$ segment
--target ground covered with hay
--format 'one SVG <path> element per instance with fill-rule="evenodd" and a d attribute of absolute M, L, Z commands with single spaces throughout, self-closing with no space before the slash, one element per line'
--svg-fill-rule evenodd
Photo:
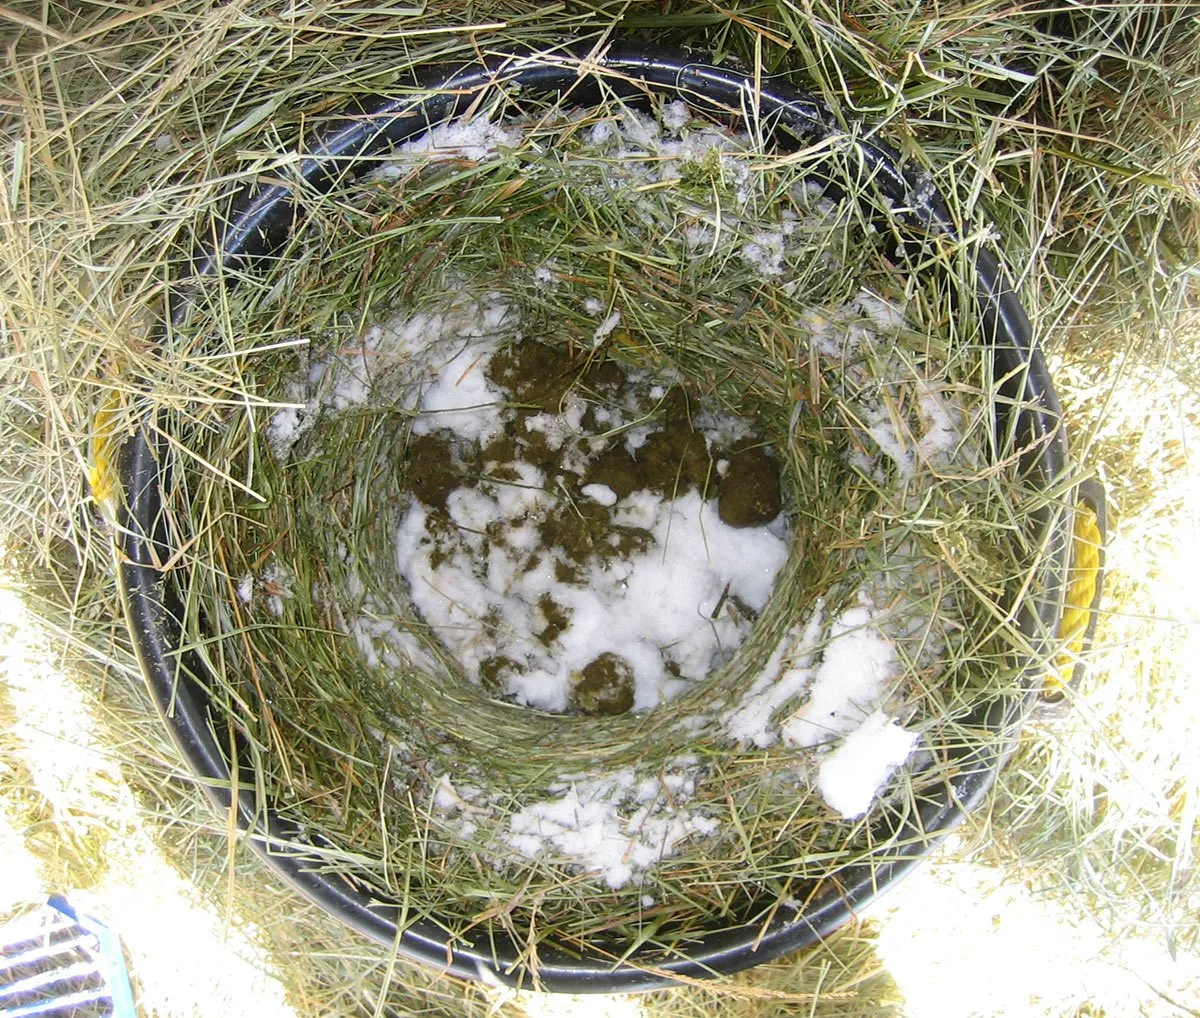
<path fill-rule="evenodd" d="M 612 33 L 679 46 L 811 89 L 850 125 L 860 119 L 927 169 L 969 234 L 998 237 L 1064 398 L 1075 459 L 1104 478 L 1113 501 L 1107 610 L 1078 686 L 1036 711 L 999 786 L 939 864 L 898 890 L 896 908 L 804 955 L 735 979 L 644 997 L 630 1013 L 940 1013 L 1177 1013 L 1195 986 L 1195 944 L 1196 771 L 1183 750 L 1194 713 L 1184 693 L 1196 633 L 1185 561 L 1194 544 L 1197 342 L 1191 296 L 1197 252 L 1197 13 L 1185 5 L 1024 9 L 649 5 L 397 10 L 186 4 L 155 10 L 5 8 L 5 68 L 3 540 L 21 628 L 46 635 L 9 651 L 5 698 L 6 839 L 34 861 L 3 906 L 19 908 L 41 885 L 117 901 L 124 860 L 168 854 L 237 928 L 247 996 L 302 1013 L 448 1013 L 552 1007 L 423 973 L 340 930 L 275 887 L 188 784 L 142 692 L 112 588 L 105 452 L 149 406 L 170 417 L 169 442 L 186 460 L 175 481 L 196 637 L 271 795 L 348 846 L 338 858 L 429 911 L 467 928 L 487 921 L 534 948 L 537 921 L 586 940 L 609 925 L 669 946 L 698 914 L 761 914 L 790 902 L 794 881 L 830 871 L 871 844 L 861 816 L 881 789 L 883 809 L 904 810 L 921 795 L 903 764 L 917 736 L 930 757 L 977 734 L 961 723 L 967 698 L 1014 687 L 996 609 L 1025 568 L 1004 539 L 1034 506 L 1004 471 L 983 468 L 994 435 L 979 396 L 990 384 L 951 287 L 925 291 L 851 241 L 872 225 L 805 189 L 805 162 L 781 163 L 753 137 L 722 136 L 666 107 L 580 116 L 511 98 L 307 205 L 309 226 L 274 276 L 203 288 L 163 358 L 146 340 L 194 234 L 237 181 L 286 173 L 289 147 L 346 98 L 402 85 L 411 67 L 574 34 L 601 47 Z M 697 572 L 686 611 L 712 639 L 663 631 L 652 654 L 582 636 L 599 574 L 723 532 L 757 569 Z M 1013 990 L 995 1003 L 930 999 L 912 970 L 932 965 L 949 986 L 1005 940 L 981 929 L 974 955 L 937 936 L 929 903 L 996 902 L 997 928 L 1088 930 L 1080 955 L 1114 959 L 1068 987 L 1012 948 Z M 844 703 L 822 703 L 815 647 L 873 629 L 883 680 Z M 413 322 L 474 317 L 415 385 L 411 357 L 386 365 Z M 832 761 L 871 724 L 893 742 L 854 794 Z M 155 987 L 157 932 L 129 944 L 148 1013 L 185 1013 L 189 1005 Z M 416 595 L 457 569 L 474 606 Z M 826 715 L 821 734 L 781 679 L 795 672 Z M 64 728 L 37 711 L 49 690 L 78 709 Z M 560 550 L 539 587 L 527 542 Z M 587 852 L 608 823 L 624 838 L 622 854 Z M 904 952 L 904 941 L 937 946 L 940 965 Z M 199 930 L 213 920 L 178 911 L 176 924 Z M 780 330 L 780 307 L 806 311 Z"/>

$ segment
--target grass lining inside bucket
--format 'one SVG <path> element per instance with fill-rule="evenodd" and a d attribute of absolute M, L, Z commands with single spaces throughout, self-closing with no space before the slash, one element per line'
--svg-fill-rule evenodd
<path fill-rule="evenodd" d="M 926 613 L 946 623 L 947 673 L 935 677 L 910 668 L 905 690 L 927 754 L 919 775 L 903 774 L 876 810 L 905 814 L 956 765 L 946 751 L 1009 738 L 969 720 L 980 701 L 1020 692 L 1012 607 L 1040 560 L 1027 524 L 1062 494 L 1027 490 L 1012 450 L 997 454 L 988 361 L 971 318 L 965 244 L 930 244 L 896 264 L 873 257 L 872 218 L 851 201 L 807 239 L 808 266 L 832 247 L 841 255 L 840 271 L 800 275 L 793 293 L 733 258 L 742 236 L 707 260 L 689 261 L 670 242 L 678 193 L 712 217 L 723 202 L 721 173 L 641 190 L 659 218 L 644 222 L 561 185 L 570 134 L 606 111 L 580 121 L 549 119 L 524 149 L 481 164 L 453 162 L 404 186 L 348 185 L 309 203 L 308 218 L 270 278 L 208 285 L 170 347 L 182 357 L 209 358 L 226 345 L 251 402 L 265 407 L 303 367 L 305 354 L 277 352 L 301 339 L 333 351 L 398 305 L 419 310 L 465 290 L 504 292 L 536 333 L 551 323 L 570 349 L 587 349 L 596 323 L 582 308 L 585 295 L 629 311 L 604 353 L 626 364 L 679 371 L 696 391 L 755 416 L 784 458 L 788 508 L 798 540 L 768 610 L 733 662 L 667 708 L 670 718 L 696 716 L 713 703 L 731 704 L 818 595 L 834 610 L 852 596 L 860 576 L 899 570 L 907 543 L 929 566 Z M 438 681 L 401 666 L 391 675 L 365 666 L 338 616 L 351 567 L 369 588 L 388 556 L 390 513 L 401 499 L 408 412 L 393 406 L 344 412 L 315 427 L 285 465 L 272 458 L 262 437 L 266 414 L 220 407 L 188 425 L 162 418 L 174 447 L 213 469 L 181 469 L 171 509 L 182 537 L 192 643 L 221 685 L 214 693 L 250 746 L 258 782 L 278 807 L 332 838 L 326 864 L 367 875 L 405 901 L 409 916 L 435 918 L 454 936 L 496 923 L 535 954 L 537 944 L 685 947 L 689 936 L 727 924 L 765 920 L 853 861 L 922 851 L 922 845 L 879 844 L 872 823 L 840 821 L 807 788 L 805 757 L 731 746 L 726 733 L 661 723 L 661 712 L 603 720 L 543 715 L 490 700 L 449 672 Z M 463 773 L 488 785 L 490 810 L 514 810 L 563 775 L 634 765 L 650 775 L 686 753 L 705 774 L 694 808 L 722 824 L 719 843 L 683 847 L 655 869 L 648 884 L 615 890 L 549 859 L 496 865 L 495 844 L 460 842 L 432 807 L 436 776 Z M 807 306 L 839 307 L 864 286 L 907 302 L 914 327 L 897 333 L 900 355 L 915 367 L 944 362 L 972 416 L 969 440 L 982 454 L 960 476 L 923 477 L 929 491 L 903 497 L 845 462 L 860 429 L 847 370 L 823 363 L 793 314 Z M 767 226 L 791 183 L 815 170 L 847 176 L 836 149 L 789 158 L 749 153 Z M 282 563 L 291 581 L 280 619 L 247 613 L 236 594 L 239 578 Z M 539 287 L 533 270 L 551 261 L 563 266 L 557 288 Z M 382 604 L 396 602 L 383 575 Z"/>

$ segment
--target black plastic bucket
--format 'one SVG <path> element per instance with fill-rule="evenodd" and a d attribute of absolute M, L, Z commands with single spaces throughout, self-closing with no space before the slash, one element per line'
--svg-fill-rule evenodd
<path fill-rule="evenodd" d="M 932 791 L 900 829 L 881 830 L 879 840 L 909 848 L 845 868 L 835 879 L 803 888 L 801 911 L 781 913 L 773 920 L 717 929 L 692 941 L 685 954 L 612 944 L 584 953 L 542 944 L 532 972 L 520 947 L 501 931 L 490 930 L 474 941 L 450 937 L 438 923 L 425 917 L 399 925 L 405 910 L 360 874 L 331 872 L 313 835 L 302 831 L 259 795 L 248 752 L 230 753 L 238 739 L 206 693 L 213 684 L 202 661 L 182 648 L 179 584 L 160 564 L 171 562 L 175 549 L 163 523 L 164 479 L 172 457 L 150 421 L 123 445 L 118 463 L 124 499 L 118 513 L 119 580 L 131 632 L 150 689 L 181 753 L 219 810 L 235 809 L 254 849 L 287 884 L 344 922 L 411 959 L 466 977 L 556 991 L 628 991 L 660 987 L 676 976 L 706 977 L 745 969 L 807 946 L 831 933 L 912 868 L 989 790 L 1040 684 L 1042 663 L 1056 639 L 1069 555 L 1070 513 L 1046 513 L 1034 538 L 1047 550 L 1032 595 L 1018 607 L 1019 626 L 1029 646 L 1026 694 L 983 704 L 971 722 L 1007 733 L 991 749 L 963 749 L 954 777 Z M 236 195 L 218 242 L 195 255 L 192 276 L 251 271 L 290 240 L 302 209 L 293 191 L 322 191 L 428 127 L 466 111 L 487 88 L 520 86 L 527 94 L 564 97 L 575 106 L 595 105 L 603 92 L 635 105 L 651 96 L 682 99 L 700 114 L 730 119 L 729 110 L 747 111 L 780 151 L 793 151 L 843 132 L 821 103 L 777 81 L 753 81 L 740 71 L 696 62 L 683 53 L 615 43 L 599 56 L 566 49 L 552 54 L 516 53 L 429 74 L 401 95 L 366 99 L 329 126 L 296 169 L 296 181 L 264 183 Z M 993 252 L 981 247 L 973 257 L 977 293 L 998 379 L 997 418 L 1033 487 L 1065 487 L 1068 460 L 1057 398 L 1028 321 Z M 902 166 L 898 153 L 876 140 L 857 140 L 857 158 L 883 195 L 905 209 L 906 223 L 925 235 L 955 235 L 944 199 Z M 189 291 L 177 287 L 169 300 L 169 318 L 179 326 L 189 312 Z"/>

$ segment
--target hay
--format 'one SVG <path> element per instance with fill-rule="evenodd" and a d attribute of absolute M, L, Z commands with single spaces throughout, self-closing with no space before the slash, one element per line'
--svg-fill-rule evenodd
<path fill-rule="evenodd" d="M 328 21 L 307 13 L 286 23 L 270 5 L 217 9 L 198 4 L 163 12 L 80 9 L 45 33 L 23 29 L 9 67 L 24 123 L 11 126 L 13 161 L 5 179 L 6 340 L 16 355 L 4 361 L 12 397 L 3 410 L 10 461 L 3 494 L 7 545 L 40 570 L 53 566 L 59 601 L 77 606 L 73 630 L 88 631 L 89 620 L 113 614 L 103 575 L 108 551 L 75 514 L 93 408 L 115 390 L 126 422 L 140 414 L 146 395 L 130 383 L 132 376 L 156 379 L 150 399 L 201 418 L 217 399 L 244 403 L 248 387 L 236 358 L 157 362 L 145 351 L 143 307 L 157 305 L 178 228 L 194 224 L 247 157 L 268 170 L 305 112 L 327 93 L 368 91 L 414 61 L 472 47 L 441 11 L 409 20 L 371 12 L 348 12 Z M 847 18 L 821 5 L 803 15 L 788 5 L 757 13 L 631 9 L 622 27 L 739 54 L 767 70 L 800 67 L 833 103 L 880 123 L 893 139 L 912 134 L 931 164 L 986 201 L 1020 274 L 1040 331 L 1054 343 L 1074 321 L 1094 329 L 1129 324 L 1130 346 L 1167 336 L 1168 347 L 1192 358 L 1171 330 L 1193 269 L 1185 252 L 1195 250 L 1194 161 L 1187 132 L 1193 130 L 1195 38 L 1186 6 L 1079 7 L 1068 15 L 953 8 L 922 14 L 868 6 Z M 548 31 L 525 8 L 495 11 L 494 41 L 536 41 Z M 553 26 L 603 31 L 612 16 L 583 8 Z M 1174 782 L 1171 802 L 1186 800 L 1186 783 Z M 1107 357 L 1125 342 L 1095 343 Z M 1029 812 L 1038 813 L 1042 799 L 1031 792 Z M 1056 811 L 1045 811 L 1051 839 Z"/>

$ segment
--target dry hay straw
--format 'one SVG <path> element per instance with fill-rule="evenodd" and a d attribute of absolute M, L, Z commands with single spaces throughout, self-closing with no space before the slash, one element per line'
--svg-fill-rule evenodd
<path fill-rule="evenodd" d="M 59 601 L 73 608 L 72 626 L 86 630 L 112 609 L 104 582 L 108 550 L 76 512 L 94 408 L 116 393 L 115 433 L 150 405 L 181 413 L 198 433 L 267 412 L 264 359 L 246 357 L 255 342 L 328 327 L 329 317 L 259 322 L 253 335 L 226 327 L 222 347 L 184 348 L 161 360 L 145 345 L 147 323 L 190 237 L 234 179 L 269 170 L 310 118 L 334 95 L 368 93 L 388 84 L 409 65 L 513 42 L 537 43 L 549 37 L 545 11 L 516 5 L 473 13 L 473 26 L 449 9 L 416 14 L 340 9 L 281 15 L 272 5 L 190 5 L 143 11 L 85 7 L 43 32 L 25 14 L 8 56 L 10 161 L 5 176 L 6 368 L 11 386 L 3 421 L 13 460 L 3 490 L 8 548 L 53 581 Z M 1141 319 L 1146 337 L 1157 339 L 1180 308 L 1195 245 L 1194 146 L 1187 145 L 1189 63 L 1196 51 L 1187 7 L 1077 8 L 1068 14 L 954 9 L 912 16 L 869 6 L 844 19 L 819 6 L 810 12 L 782 5 L 764 12 L 627 10 L 621 28 L 734 53 L 766 71 L 800 67 L 835 108 L 865 116 L 936 167 L 938 183 L 970 207 L 980 196 L 999 223 L 1039 331 L 1050 336 L 1064 332 L 1084 305 L 1095 322 Z M 617 20 L 608 10 L 582 7 L 555 16 L 554 35 L 576 29 L 598 40 Z M 271 718 L 252 708 L 241 719 L 271 746 Z M 227 327 L 254 307 L 227 308 Z M 1150 119 L 1169 126 L 1165 137 L 1145 131 Z M 330 694 L 363 698 L 363 685 Z M 368 776 L 358 787 L 370 794 L 380 783 Z M 308 315 L 330 315 L 325 307 L 309 305 Z"/>

